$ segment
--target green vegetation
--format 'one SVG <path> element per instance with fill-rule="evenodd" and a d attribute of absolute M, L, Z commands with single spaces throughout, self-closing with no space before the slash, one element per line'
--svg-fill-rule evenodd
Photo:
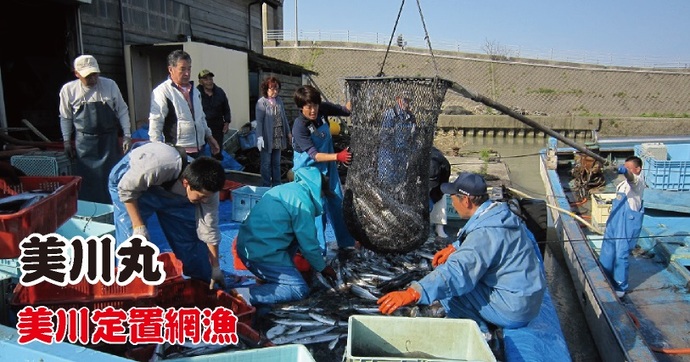
<path fill-rule="evenodd" d="M 532 93 L 541 94 L 555 94 L 559 93 L 557 91 L 553 89 L 543 88 L 539 88 L 535 90 L 531 89 L 528 88 L 527 94 L 534 94 Z"/>
<path fill-rule="evenodd" d="M 314 71 L 316 59 L 322 55 L 323 55 L 324 51 L 323 49 L 315 47 L 314 47 L 310 49 L 310 58 L 308 62 L 304 64 L 298 64 L 308 70 Z"/>
<path fill-rule="evenodd" d="M 626 98 L 627 96 L 626 92 L 616 92 L 618 93 L 614 93 L 613 96 L 614 97 L 622 98 Z"/>
<path fill-rule="evenodd" d="M 483 149 L 479 152 L 480 158 L 483 162 L 480 168 L 479 173 L 479 174 L 484 176 L 487 175 L 488 169 L 488 164 L 490 159 L 491 151 L 490 149 Z"/>
<path fill-rule="evenodd" d="M 573 113 L 578 116 L 585 117 L 602 117 L 604 116 L 600 113 L 592 113 L 583 105 L 581 105 L 576 108 L 573 109 Z"/>
<path fill-rule="evenodd" d="M 580 96 L 584 95 L 584 91 L 579 89 L 559 90 L 552 89 L 548 88 L 543 88 L 541 87 L 537 89 L 528 89 L 526 94 L 533 94 L 556 95 L 573 95 Z"/>
<path fill-rule="evenodd" d="M 671 113 L 659 113 L 655 112 L 653 113 L 643 113 L 639 116 L 641 117 L 658 118 L 690 118 L 690 114 L 686 113 L 679 114 Z"/>

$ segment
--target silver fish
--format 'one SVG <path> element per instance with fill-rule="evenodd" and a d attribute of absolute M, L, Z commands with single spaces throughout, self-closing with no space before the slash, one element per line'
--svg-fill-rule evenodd
<path fill-rule="evenodd" d="M 308 320 L 303 320 L 283 319 L 277 319 L 273 321 L 276 323 L 291 326 L 312 327 L 319 326 L 324 326 L 324 324 L 323 323 L 312 319 Z"/>
<path fill-rule="evenodd" d="M 335 326 L 339 326 L 339 321 L 336 320 L 328 317 L 324 315 L 318 314 L 314 312 L 311 312 L 307 314 L 315 320 L 327 325 Z"/>
<path fill-rule="evenodd" d="M 329 333 L 327 334 L 323 334 L 302 338 L 292 341 L 292 343 L 297 344 L 302 344 L 307 345 L 311 344 L 320 343 L 330 342 L 334 339 L 339 339 L 345 334 L 341 333 Z"/>
<path fill-rule="evenodd" d="M 347 336 L 347 334 L 343 334 L 336 338 L 328 344 L 328 349 L 331 350 L 335 349 L 336 346 L 340 339 Z"/>
<path fill-rule="evenodd" d="M 265 333 L 267 338 L 271 340 L 278 336 L 286 332 L 288 326 L 284 324 L 277 324 L 271 328 Z"/>
<path fill-rule="evenodd" d="M 274 344 L 279 345 L 291 343 L 294 341 L 307 338 L 314 336 L 325 334 L 335 329 L 335 326 L 328 326 L 328 327 L 313 329 L 314 330 L 305 331 L 289 335 L 284 335 L 271 340 Z"/>
<path fill-rule="evenodd" d="M 370 292 L 364 288 L 356 284 L 351 284 L 350 287 L 350 291 L 357 296 L 363 299 L 371 300 L 375 301 L 379 299 L 379 298 L 375 296 Z"/>

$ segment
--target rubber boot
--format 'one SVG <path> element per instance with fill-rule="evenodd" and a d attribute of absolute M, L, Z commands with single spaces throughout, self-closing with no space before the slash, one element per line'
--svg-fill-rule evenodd
<path fill-rule="evenodd" d="M 444 229 L 444 225 L 440 224 L 436 224 L 435 230 L 438 237 L 446 238 L 449 236 L 445 233 Z"/>

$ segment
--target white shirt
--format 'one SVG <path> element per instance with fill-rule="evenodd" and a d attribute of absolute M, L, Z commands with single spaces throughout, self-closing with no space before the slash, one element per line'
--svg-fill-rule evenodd
<path fill-rule="evenodd" d="M 626 177 L 623 181 L 618 184 L 616 188 L 616 192 L 624 193 L 627 198 L 628 205 L 632 210 L 636 211 L 640 211 L 642 204 L 642 198 L 644 190 L 646 186 L 644 179 L 643 174 L 637 175 L 631 173 L 633 177 L 633 181 L 628 181 Z"/>

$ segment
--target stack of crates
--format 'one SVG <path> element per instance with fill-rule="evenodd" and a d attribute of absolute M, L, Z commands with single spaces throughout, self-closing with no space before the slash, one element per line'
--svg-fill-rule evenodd
<path fill-rule="evenodd" d="M 72 162 L 63 152 L 55 151 L 36 151 L 21 155 L 16 155 L 11 157 L 11 165 L 22 171 L 29 176 L 62 176 L 73 175 Z"/>
<path fill-rule="evenodd" d="M 686 144 L 642 144 L 634 146 L 635 155 L 641 158 L 643 162 L 642 172 L 644 176 L 648 188 L 652 189 L 674 191 L 690 191 L 690 146 Z"/>

